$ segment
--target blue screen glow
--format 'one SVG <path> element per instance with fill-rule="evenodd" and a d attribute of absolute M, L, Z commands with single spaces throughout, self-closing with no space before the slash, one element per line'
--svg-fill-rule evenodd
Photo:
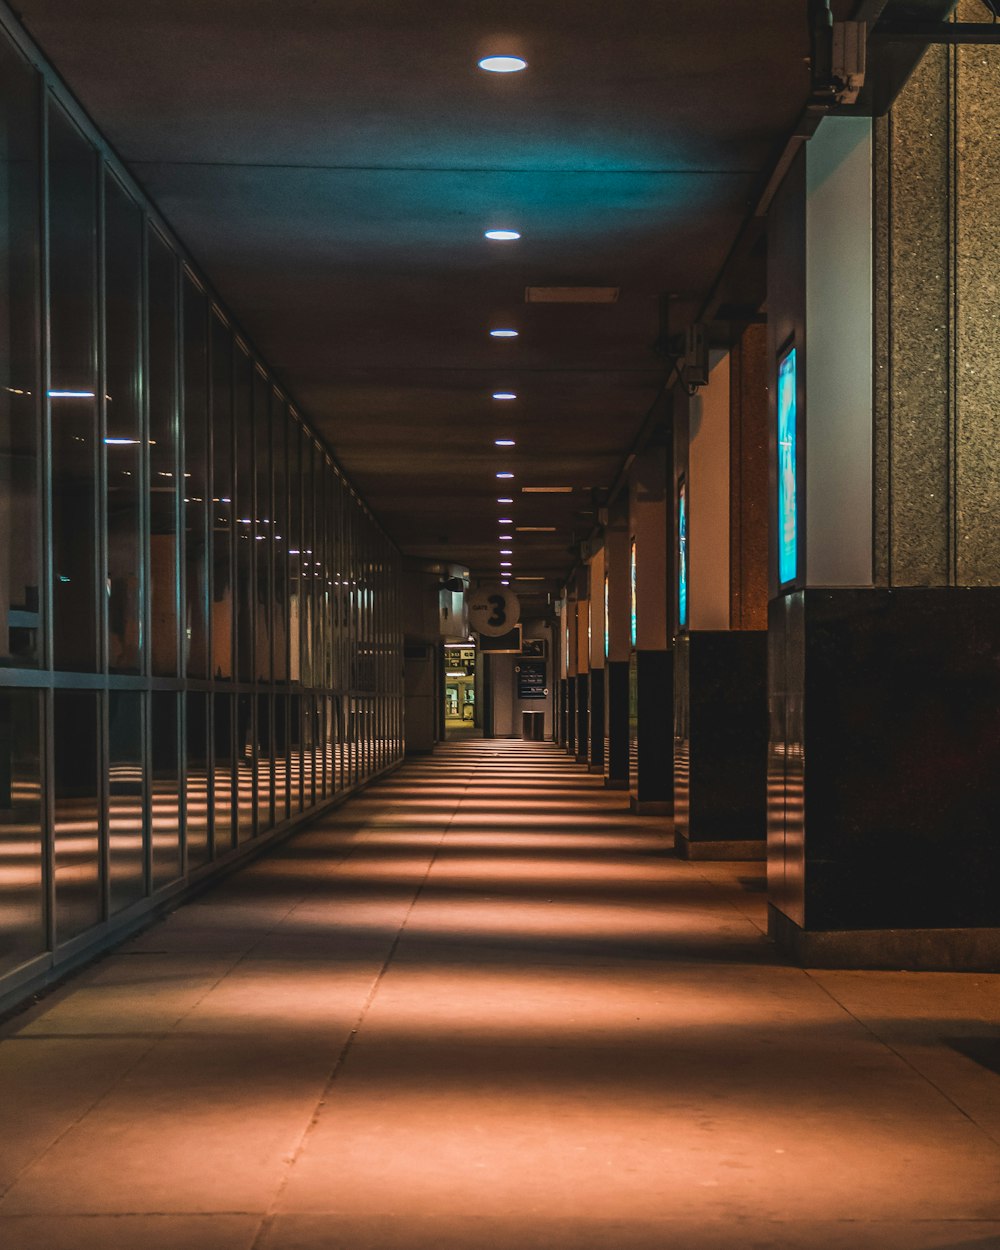
<path fill-rule="evenodd" d="M 630 644 L 634 649 L 637 645 L 637 570 L 636 541 L 633 537 L 631 541 L 630 554 Z"/>
<path fill-rule="evenodd" d="M 791 348 L 779 363 L 777 396 L 778 416 L 778 487 L 777 510 L 779 584 L 784 585 L 794 581 L 798 571 L 797 464 L 796 420 L 797 414 L 796 351 Z"/>
<path fill-rule="evenodd" d="M 688 527 L 686 482 L 682 479 L 679 486 L 678 499 L 678 617 L 679 629 L 686 629 L 688 625 Z"/>

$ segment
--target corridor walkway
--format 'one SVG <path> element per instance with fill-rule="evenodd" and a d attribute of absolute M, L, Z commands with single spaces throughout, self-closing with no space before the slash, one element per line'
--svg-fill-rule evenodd
<path fill-rule="evenodd" d="M 477 740 L 446 745 L 431 759 L 411 763 L 317 825 L 142 934 L 0 1029 L 0 1245 L 6 1250 L 508 1250 L 949 1250 L 1000 1247 L 1000 1074 L 1000 976 L 807 972 L 778 963 L 767 941 L 760 865 L 689 865 L 674 858 L 660 820 L 628 816 L 624 801 L 551 745 Z"/>

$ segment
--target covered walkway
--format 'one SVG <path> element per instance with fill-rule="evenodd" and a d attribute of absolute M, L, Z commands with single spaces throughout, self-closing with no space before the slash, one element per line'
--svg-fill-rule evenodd
<path fill-rule="evenodd" d="M 142 934 L 3 1027 L 0 1045 L 0 1244 L 10 1250 L 370 1250 L 590 1250 L 725 1250 L 735 1247 L 865 1250 L 1000 1247 L 1000 1089 L 996 975 L 808 972 L 780 963 L 767 940 L 760 866 L 687 864 L 675 858 L 661 820 L 627 815 L 625 801 L 551 745 L 477 740 L 452 744 L 397 773 Z"/>

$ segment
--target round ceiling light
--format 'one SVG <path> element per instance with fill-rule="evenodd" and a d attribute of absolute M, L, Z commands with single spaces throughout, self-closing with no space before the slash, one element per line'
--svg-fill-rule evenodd
<path fill-rule="evenodd" d="M 512 472 L 497 472 L 495 476 L 499 479 L 513 479 L 514 475 Z"/>
<path fill-rule="evenodd" d="M 492 329 L 490 332 L 491 337 L 502 338 L 513 338 L 518 336 L 518 330 L 507 328 L 500 328 L 498 329 Z"/>
<path fill-rule="evenodd" d="M 527 62 L 519 57 L 507 55 L 493 55 L 482 58 L 478 63 L 479 68 L 487 72 L 503 74 L 519 72 L 527 68 Z"/>
<path fill-rule="evenodd" d="M 492 395 L 493 400 L 506 401 L 516 400 L 517 396 L 516 393 L 508 392 L 497 392 Z"/>
<path fill-rule="evenodd" d="M 511 439 L 495 439 L 494 441 L 496 446 L 501 447 L 511 447 L 516 445 L 515 440 Z"/>
<path fill-rule="evenodd" d="M 513 504 L 513 499 L 508 497 L 498 497 L 497 502 L 500 504 Z M 501 524 L 514 523 L 510 520 L 506 521 L 501 519 Z"/>
<path fill-rule="evenodd" d="M 507 229 L 490 229 L 485 232 L 485 238 L 494 241 L 514 241 L 520 239 L 521 235 L 519 231 Z"/>

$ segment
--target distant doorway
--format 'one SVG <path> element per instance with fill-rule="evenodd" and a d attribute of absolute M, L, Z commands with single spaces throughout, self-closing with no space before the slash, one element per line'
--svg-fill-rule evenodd
<path fill-rule="evenodd" d="M 445 729 L 447 738 L 481 734 L 475 689 L 476 652 L 474 644 L 445 644 Z"/>

